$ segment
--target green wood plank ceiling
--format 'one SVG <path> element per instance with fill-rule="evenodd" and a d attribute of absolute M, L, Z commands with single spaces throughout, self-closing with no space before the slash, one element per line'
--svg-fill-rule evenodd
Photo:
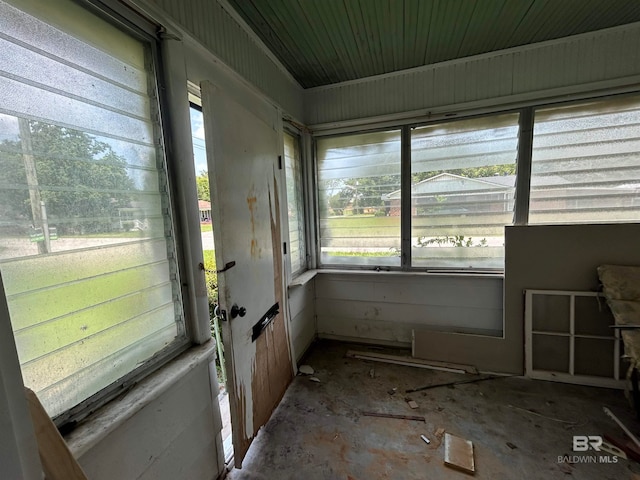
<path fill-rule="evenodd" d="M 640 21 L 640 0 L 227 0 L 304 88 L 314 87 L 367 77 L 474 55 L 573 35 Z"/>

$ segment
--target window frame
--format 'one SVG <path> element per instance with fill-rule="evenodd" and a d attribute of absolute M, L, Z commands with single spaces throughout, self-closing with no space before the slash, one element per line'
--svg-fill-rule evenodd
<path fill-rule="evenodd" d="M 610 94 L 594 97 L 582 98 L 578 100 L 574 100 L 536 105 L 531 107 L 531 138 L 532 144 L 530 150 L 529 181 L 531 185 L 531 179 L 540 174 L 533 174 L 532 169 L 537 162 L 534 159 L 535 136 L 534 134 L 536 113 L 541 110 L 558 110 L 567 107 L 569 108 L 574 107 L 587 106 L 588 104 L 603 103 L 635 97 L 638 104 L 640 104 L 640 90 L 635 91 L 630 91 L 619 94 Z M 596 221 L 582 221 L 574 219 L 569 219 L 563 222 L 551 221 L 539 222 L 530 220 L 530 208 L 527 209 L 527 225 L 537 226 L 540 225 L 585 225 L 608 224 L 629 224 L 640 223 L 640 221 L 630 221 L 611 219 Z M 575 200 L 570 197 L 559 197 L 573 202 L 575 211 Z M 530 196 L 535 189 L 530 185 L 528 192 Z M 623 112 L 626 110 L 616 110 L 612 113 L 618 113 Z M 640 162 L 637 167 L 640 168 Z M 540 214 L 540 210 L 536 213 Z"/>
<path fill-rule="evenodd" d="M 306 159 L 302 131 L 291 123 L 283 120 L 283 162 L 282 167 L 283 171 L 284 186 L 283 190 L 285 195 L 287 206 L 289 201 L 286 195 L 287 190 L 286 171 L 286 159 L 284 153 L 284 134 L 292 136 L 298 147 L 299 157 L 297 160 L 300 170 L 300 183 L 299 187 L 301 195 L 301 207 L 300 212 L 302 216 L 299 220 L 302 225 L 302 235 L 299 241 L 304 247 L 304 256 L 300 256 L 300 267 L 296 270 L 292 270 L 292 255 L 293 251 L 291 247 L 291 232 L 288 221 L 288 215 L 286 216 L 287 220 L 287 269 L 289 278 L 293 279 L 302 274 L 309 269 L 309 229 L 308 220 L 310 217 L 308 214 L 308 200 L 306 179 L 308 178 L 305 157 Z M 286 212 L 285 208 L 282 212 Z"/>
<path fill-rule="evenodd" d="M 358 264 L 322 263 L 321 243 L 320 212 L 319 208 L 320 200 L 318 185 L 319 185 L 318 150 L 318 139 L 327 139 L 366 134 L 388 132 L 396 130 L 400 133 L 400 167 L 399 174 L 401 178 L 401 188 L 404 193 L 403 183 L 405 172 L 405 156 L 403 152 L 405 141 L 405 135 L 404 130 L 408 125 L 400 125 L 394 124 L 365 129 L 356 129 L 343 132 L 326 134 L 316 133 L 311 137 L 313 156 L 312 160 L 313 164 L 311 169 L 313 173 L 313 190 L 315 237 L 315 246 L 314 261 L 318 269 L 360 270 L 393 271 L 405 270 L 403 253 L 401 253 L 399 265 L 395 266 L 385 265 L 374 265 L 376 266 Z M 402 246 L 404 222 L 403 217 L 401 214 L 400 227 L 400 242 Z M 401 196 L 403 203 L 406 195 Z"/>
<path fill-rule="evenodd" d="M 175 70 L 164 63 L 180 62 L 181 58 L 167 59 L 160 25 L 151 22 L 141 14 L 113 0 L 78 0 L 79 6 L 95 16 L 119 29 L 136 40 L 144 44 L 149 53 L 149 85 L 155 95 L 151 97 L 150 116 L 154 125 L 154 135 L 158 141 L 156 156 L 162 162 L 168 207 L 165 219 L 170 229 L 175 254 L 176 282 L 179 300 L 174 306 L 180 306 L 181 321 L 178 326 L 178 335 L 173 342 L 163 348 L 142 364 L 81 402 L 54 417 L 53 421 L 63 434 L 69 432 L 82 420 L 185 352 L 195 343 L 204 343 L 197 337 L 203 322 L 196 317 L 192 298 L 194 273 L 187 268 L 189 252 L 185 245 L 188 241 L 188 233 L 185 228 L 185 220 L 181 214 L 184 201 L 181 194 L 184 189 L 177 171 L 176 153 L 172 151 L 169 133 L 184 137 L 185 132 L 176 132 L 175 120 L 170 121 L 165 113 L 170 110 L 170 93 L 168 88 Z"/>
<path fill-rule="evenodd" d="M 351 264 L 343 264 L 339 265 L 322 263 L 319 245 L 321 241 L 319 225 L 320 219 L 317 207 L 314 221 L 316 228 L 316 251 L 315 260 L 319 269 L 359 270 L 419 272 L 444 274 L 491 275 L 504 275 L 504 267 L 495 269 L 413 266 L 411 260 L 411 215 L 410 196 L 404 192 L 411 192 L 411 132 L 413 128 L 505 114 L 519 114 L 516 162 L 515 196 L 512 225 L 529 225 L 529 208 L 531 192 L 531 176 L 535 111 L 541 109 L 582 104 L 597 101 L 640 95 L 640 89 L 623 88 L 598 94 L 593 92 L 577 94 L 568 99 L 542 99 L 535 101 L 520 102 L 511 108 L 499 106 L 434 115 L 430 114 L 425 118 L 377 122 L 371 122 L 369 127 L 364 125 L 339 127 L 313 131 L 313 160 L 317 186 L 318 159 L 316 143 L 320 139 L 370 133 L 383 130 L 402 129 L 402 150 L 401 154 L 402 176 L 401 246 L 402 266 L 374 266 Z M 316 185 L 314 189 L 314 202 L 319 203 L 319 193 Z M 634 223 L 632 222 L 614 222 L 618 223 Z M 586 224 L 573 222 L 570 224 Z"/>

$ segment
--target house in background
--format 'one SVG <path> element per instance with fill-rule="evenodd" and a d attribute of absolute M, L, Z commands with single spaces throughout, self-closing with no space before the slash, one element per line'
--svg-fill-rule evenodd
<path fill-rule="evenodd" d="M 513 210 L 513 195 L 515 183 L 515 176 L 501 176 L 482 178 L 468 178 L 458 175 L 447 173 L 442 173 L 416 183 L 411 186 L 411 194 L 412 216 L 440 214 L 467 214 L 492 211 L 503 212 Z M 382 200 L 388 203 L 389 215 L 398 217 L 401 213 L 401 191 L 397 190 L 387 195 L 382 195 Z"/>
<path fill-rule="evenodd" d="M 496 175 L 489 177 L 470 178 L 448 173 L 442 173 L 413 184 L 411 190 L 412 216 L 455 214 L 463 215 L 478 213 L 501 212 L 513 212 L 516 175 Z M 589 186 L 580 184 L 576 185 L 575 179 L 568 179 L 555 174 L 534 178 L 531 184 L 530 210 L 536 211 L 553 210 L 566 211 L 599 208 L 605 198 L 616 198 L 621 207 L 632 207 L 640 201 L 638 186 L 634 184 L 624 184 L 613 186 Z M 397 190 L 381 197 L 391 216 L 399 216 L 401 212 L 401 191 Z"/>
<path fill-rule="evenodd" d="M 211 203 L 207 201 L 203 200 L 198 200 L 198 206 L 200 214 L 200 223 L 210 223 L 212 218 L 211 213 Z"/>
<path fill-rule="evenodd" d="M 4 292 L 0 302 L 0 463 L 7 478 L 41 479 L 35 436 L 23 396 L 23 381 L 37 392 L 90 479 L 214 479 L 225 471 L 213 346 L 203 265 L 200 223 L 207 214 L 197 200 L 189 107 L 202 109 L 206 134 L 218 276 L 228 358 L 236 466 L 288 387 L 302 356 L 315 339 L 324 338 L 416 349 L 434 360 L 475 365 L 480 371 L 525 375 L 524 289 L 594 291 L 597 287 L 596 267 L 601 263 L 638 265 L 640 158 L 640 4 L 634 0 L 459 2 L 408 0 L 400 2 L 300 2 L 296 0 L 0 0 L 0 27 L 3 52 L 0 77 L 0 166 L 13 177 L 1 184 L 2 228 L 0 270 Z M 102 215 L 75 215 L 91 198 L 119 192 L 143 207 L 148 225 L 140 235 L 82 236 L 51 252 L 25 252 L 11 232 L 44 223 L 37 209 L 42 198 L 61 198 L 72 208 L 55 225 L 114 222 Z M 612 337 L 598 343 L 571 340 L 570 331 L 531 354 L 570 377 L 576 377 L 572 355 L 586 361 L 585 370 L 614 358 Z M 359 211 L 374 212 L 385 192 L 391 215 L 348 215 L 338 219 L 320 205 L 324 193 L 362 177 L 386 188 L 375 193 L 376 205 L 357 205 Z M 451 245 L 429 249 L 412 244 L 414 226 L 431 234 L 494 239 L 489 246 Z M 465 177 L 453 171 L 515 164 L 517 175 Z M 115 165 L 119 175 L 99 175 L 106 185 L 83 173 Z M 56 171 L 41 185 L 32 177 L 45 163 Z M 597 381 L 620 385 L 619 368 L 612 368 Z M 411 173 L 444 172 L 411 186 Z M 137 215 L 124 210 L 125 224 Z"/>

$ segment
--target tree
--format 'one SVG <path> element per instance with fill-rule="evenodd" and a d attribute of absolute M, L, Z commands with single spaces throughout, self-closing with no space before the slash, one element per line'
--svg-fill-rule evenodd
<path fill-rule="evenodd" d="M 108 143 L 102 142 L 83 132 L 49 124 L 30 121 L 29 125 L 31 137 L 31 146 L 35 163 L 36 177 L 27 181 L 21 140 L 6 140 L 0 143 L 0 167 L 6 183 L 4 188 L 0 187 L 0 216 L 15 223 L 33 222 L 28 183 L 39 189 L 41 198 L 45 203 L 50 222 L 56 224 L 60 233 L 101 232 L 112 231 L 118 223 L 120 208 L 132 208 L 132 194 L 135 189 L 134 182 L 129 176 L 125 159 L 116 154 Z"/>
<path fill-rule="evenodd" d="M 388 194 L 400 189 L 400 175 L 382 175 L 377 176 L 340 179 L 333 179 L 324 181 L 321 190 L 324 200 L 321 204 L 321 208 L 329 208 L 336 215 L 343 215 L 345 210 L 350 206 L 355 214 L 361 214 L 373 209 L 380 211 L 386 205 L 382 199 L 383 195 Z M 511 164 L 493 165 L 476 167 L 413 173 L 412 180 L 414 184 L 442 173 L 448 173 L 469 178 L 478 178 L 511 175 L 516 175 L 516 163 Z"/>
<path fill-rule="evenodd" d="M 198 174 L 196 178 L 198 199 L 210 202 L 210 190 L 208 173 L 205 169 Z"/>
<path fill-rule="evenodd" d="M 336 179 L 325 181 L 322 189 L 325 193 L 325 205 L 329 207 L 335 215 L 343 215 L 346 208 L 351 206 L 354 214 L 362 214 L 371 209 L 381 209 L 385 207 L 385 203 L 382 199 L 383 195 L 387 194 L 400 189 L 400 175 L 380 175 L 382 176 L 363 177 L 344 179 Z"/>
<path fill-rule="evenodd" d="M 446 170 L 413 173 L 412 178 L 413 184 L 443 173 L 448 173 L 468 178 L 480 178 L 496 176 L 516 175 L 516 163 L 511 164 L 493 165 L 486 166 Z"/>

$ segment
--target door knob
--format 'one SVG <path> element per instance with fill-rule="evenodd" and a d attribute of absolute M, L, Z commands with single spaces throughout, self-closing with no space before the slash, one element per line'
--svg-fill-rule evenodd
<path fill-rule="evenodd" d="M 231 308 L 230 314 L 232 319 L 238 317 L 236 316 L 244 317 L 246 314 L 246 308 L 244 307 L 240 307 L 236 304 L 234 304 Z"/>

